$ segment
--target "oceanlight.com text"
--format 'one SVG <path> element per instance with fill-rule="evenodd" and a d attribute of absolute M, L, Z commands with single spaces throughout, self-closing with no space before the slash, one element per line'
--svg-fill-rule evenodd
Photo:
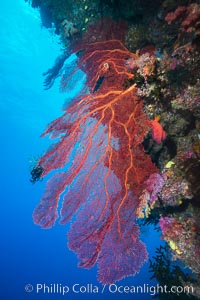
<path fill-rule="evenodd" d="M 69 285 L 58 283 L 53 283 L 49 284 L 43 283 L 37 283 L 35 286 L 31 284 L 25 284 L 25 291 L 29 293 L 33 292 L 37 294 L 56 294 L 65 295 L 70 293 L 77 294 L 95 294 L 99 293 L 122 294 L 148 294 L 152 296 L 159 294 L 174 294 L 178 295 L 183 294 L 194 294 L 194 287 L 190 285 L 184 286 L 172 286 L 168 287 L 167 285 L 162 286 L 158 284 L 156 285 L 143 284 L 141 285 L 129 285 L 131 286 L 125 285 L 120 285 L 114 284 L 98 286 L 91 283 L 84 284 L 74 283 L 73 285 Z"/>

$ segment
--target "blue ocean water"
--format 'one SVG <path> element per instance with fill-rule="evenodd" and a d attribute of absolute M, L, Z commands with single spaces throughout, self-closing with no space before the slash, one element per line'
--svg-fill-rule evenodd
<path fill-rule="evenodd" d="M 50 230 L 43 230 L 33 224 L 32 213 L 44 190 L 45 181 L 32 185 L 29 180 L 29 162 L 32 156 L 40 156 L 50 143 L 49 138 L 41 139 L 40 135 L 47 124 L 61 114 L 61 108 L 65 100 L 66 95 L 59 92 L 59 81 L 47 92 L 43 88 L 43 80 L 42 73 L 52 66 L 56 57 L 62 52 L 58 37 L 46 29 L 42 28 L 39 13 L 22 0 L 8 0 L 0 2 L 1 21 L 0 32 L 0 76 L 1 154 L 1 254 L 1 280 L 0 299 L 4 300 L 71 299 L 106 299 L 133 299 L 147 300 L 152 298 L 150 294 L 123 294 L 119 292 L 114 293 L 110 292 L 101 293 L 101 286 L 96 279 L 97 269 L 85 270 L 77 267 L 77 257 L 67 249 L 67 242 L 66 237 L 67 227 L 58 225 Z M 137 276 L 128 278 L 116 284 L 119 286 L 148 284 L 153 285 L 157 283 L 149 280 L 148 265 L 146 263 Z M 147 245 L 150 257 L 154 254 L 156 245 L 160 244 L 159 235 L 151 229 L 143 231 L 143 240 Z M 36 284 L 45 284 L 50 286 L 54 284 L 69 286 L 70 291 L 64 295 L 60 293 L 36 292 Z M 72 292 L 71 287 L 75 284 L 83 285 L 92 284 L 100 289 L 98 293 L 78 293 Z M 26 292 L 27 284 L 32 285 L 34 291 Z"/>

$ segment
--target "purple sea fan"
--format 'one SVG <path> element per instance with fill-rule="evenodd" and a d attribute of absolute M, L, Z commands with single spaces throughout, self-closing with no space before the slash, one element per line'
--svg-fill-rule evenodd
<path fill-rule="evenodd" d="M 83 49 L 83 54 L 79 56 L 75 70 L 79 68 L 86 73 L 87 77 L 86 83 L 90 94 L 84 90 L 71 101 L 64 114 L 52 122 L 42 136 L 49 134 L 58 141 L 41 157 L 38 164 L 44 169 L 42 177 L 51 172 L 52 176 L 47 183 L 45 192 L 39 204 L 35 209 L 33 214 L 34 222 L 44 228 L 49 228 L 54 225 L 59 216 L 61 224 L 71 223 L 68 235 L 68 247 L 77 254 L 79 261 L 79 266 L 89 269 L 97 263 L 98 267 L 98 278 L 101 283 L 108 284 L 136 274 L 147 259 L 147 252 L 144 244 L 140 240 L 139 233 L 139 227 L 136 223 L 136 211 L 139 204 L 139 198 L 145 186 L 146 179 L 152 174 L 157 172 L 157 168 L 152 162 L 150 158 L 144 151 L 142 143 L 149 129 L 149 120 L 143 111 L 143 103 L 137 95 L 137 88 L 133 85 L 124 90 L 124 80 L 134 76 L 124 64 L 125 60 L 133 55 L 123 45 L 121 41 L 112 39 L 89 44 L 83 41 L 81 48 L 75 48 L 75 54 Z M 96 91 L 96 85 L 100 77 L 106 77 Z M 60 215 L 58 210 L 61 205 Z"/>

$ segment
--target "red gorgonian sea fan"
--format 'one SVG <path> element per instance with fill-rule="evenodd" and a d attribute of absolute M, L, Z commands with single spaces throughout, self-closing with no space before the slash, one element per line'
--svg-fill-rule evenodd
<path fill-rule="evenodd" d="M 136 210 L 139 203 L 139 197 L 144 187 L 144 183 L 151 174 L 157 171 L 156 167 L 152 164 L 150 157 L 144 153 L 142 142 L 149 129 L 148 120 L 142 109 L 144 103 L 136 94 L 136 88 L 134 84 L 124 89 L 124 80 L 134 77 L 129 72 L 125 63 L 126 59 L 134 56 L 123 45 L 119 40 L 107 40 L 89 44 L 85 44 L 79 59 L 77 68 L 84 70 L 87 75 L 87 83 L 90 93 L 76 97 L 69 105 L 64 114 L 49 125 L 43 135 L 49 134 L 53 138 L 60 139 L 41 158 L 38 163 L 43 169 L 43 176 L 56 169 L 47 184 L 45 192 L 39 204 L 35 209 L 33 216 L 34 222 L 44 228 L 48 228 L 53 226 L 58 217 L 58 202 L 62 200 L 62 206 L 60 212 L 60 224 L 66 224 L 75 215 L 68 234 L 68 247 L 77 254 L 80 261 L 79 266 L 90 269 L 97 261 L 98 267 L 98 280 L 103 283 L 111 283 L 131 275 L 135 275 L 147 259 L 147 254 L 145 246 L 139 239 L 139 228 L 136 224 Z"/>

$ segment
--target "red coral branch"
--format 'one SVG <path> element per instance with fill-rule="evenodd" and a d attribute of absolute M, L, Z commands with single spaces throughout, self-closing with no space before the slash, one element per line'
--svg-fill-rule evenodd
<path fill-rule="evenodd" d="M 181 20 L 180 29 L 185 32 L 190 32 L 194 31 L 198 34 L 199 34 L 200 18 L 200 8 L 199 4 L 195 3 L 191 3 L 190 5 L 186 6 L 180 6 L 173 12 L 168 13 L 165 18 L 165 19 L 169 25 L 170 24 L 175 21 L 177 20 Z"/>
<path fill-rule="evenodd" d="M 45 193 L 40 203 L 36 208 L 33 215 L 35 223 L 45 228 L 53 226 L 58 216 L 58 203 L 62 197 L 62 207 L 60 213 L 61 218 L 60 223 L 64 224 L 72 219 L 76 212 L 76 219 L 71 226 L 68 236 L 69 248 L 76 252 L 79 258 L 81 267 L 89 268 L 98 262 L 99 272 L 99 280 L 104 283 L 110 283 L 136 273 L 147 258 L 145 247 L 139 239 L 139 228 L 134 222 L 140 194 L 144 187 L 144 183 L 151 174 L 156 172 L 156 167 L 152 164 L 150 159 L 144 152 L 141 143 L 149 129 L 149 122 L 142 109 L 143 103 L 136 94 L 136 87 L 133 85 L 126 89 L 123 88 L 124 80 L 133 77 L 125 64 L 127 58 L 134 57 L 123 45 L 119 40 L 109 40 L 102 42 L 96 42 L 92 44 L 82 44 L 80 50 L 84 50 L 79 59 L 78 67 L 85 71 L 87 75 L 87 83 L 91 94 L 86 94 L 73 100 L 63 115 L 51 123 L 43 135 L 49 134 L 53 137 L 59 138 L 59 142 L 46 152 L 38 163 L 44 169 L 43 176 L 55 169 L 59 169 L 48 182 Z M 102 79 L 99 87 L 94 90 L 100 77 Z"/>

